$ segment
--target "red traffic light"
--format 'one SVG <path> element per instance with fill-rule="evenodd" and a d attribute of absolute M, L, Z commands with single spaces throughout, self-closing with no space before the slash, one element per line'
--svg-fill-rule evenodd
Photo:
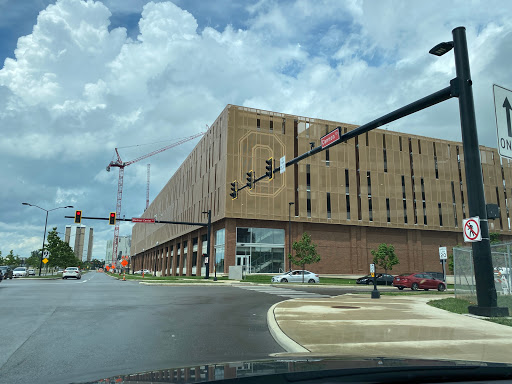
<path fill-rule="evenodd" d="M 110 214 L 109 221 L 109 225 L 115 225 L 116 223 L 116 212 L 111 212 Z"/>
<path fill-rule="evenodd" d="M 82 211 L 80 210 L 76 210 L 75 213 L 75 218 L 74 222 L 78 224 L 82 223 L 81 222 L 82 216 Z"/>

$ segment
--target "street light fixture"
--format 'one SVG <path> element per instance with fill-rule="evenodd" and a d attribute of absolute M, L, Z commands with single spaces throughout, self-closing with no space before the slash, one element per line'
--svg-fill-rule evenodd
<path fill-rule="evenodd" d="M 453 40 L 449 42 L 443 42 L 438 44 L 429 51 L 429 53 L 437 56 L 441 56 L 450 51 L 454 46 Z"/>
<path fill-rule="evenodd" d="M 291 206 L 294 205 L 294 202 L 289 202 L 289 234 L 288 232 L 289 238 L 289 254 L 290 256 L 292 252 L 291 233 Z M 289 271 L 291 271 L 291 260 L 292 259 L 288 258 L 289 263 Z"/>
<path fill-rule="evenodd" d="M 48 213 L 55 210 L 65 208 L 75 208 L 72 206 L 58 207 L 48 210 L 33 204 L 23 202 L 22 205 L 30 206 L 38 208 L 46 212 L 46 216 L 44 233 L 43 240 L 42 250 L 40 260 L 39 272 L 39 276 L 41 276 L 42 262 L 43 258 L 44 246 L 46 238 L 47 223 L 48 217 Z"/>

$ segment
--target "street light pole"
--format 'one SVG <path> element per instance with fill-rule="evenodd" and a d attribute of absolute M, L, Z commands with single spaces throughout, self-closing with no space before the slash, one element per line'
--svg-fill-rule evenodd
<path fill-rule="evenodd" d="M 291 206 L 294 205 L 294 202 L 289 202 L 289 229 L 288 233 L 289 237 L 289 254 L 290 256 L 292 252 L 291 231 Z M 292 268 L 291 261 L 291 260 L 288 256 L 288 262 L 289 270 L 290 272 Z"/>
<path fill-rule="evenodd" d="M 45 239 L 46 234 L 47 226 L 48 215 L 49 211 L 46 211 L 46 216 L 44 234 L 43 239 L 42 250 L 40 259 L 39 274 L 39 278 L 41 275 L 41 273 L 43 261 L 43 255 L 44 251 Z M 52 276 L 53 274 L 53 269 L 52 271 Z M 48 270 L 47 271 L 48 273 Z"/>
<path fill-rule="evenodd" d="M 486 316 L 495 316 L 509 309 L 497 307 L 497 295 L 495 287 L 488 225 L 478 139 L 469 62 L 465 29 L 464 27 L 459 27 L 452 30 L 455 63 L 459 92 L 459 105 L 466 176 L 469 211 L 470 217 L 479 216 L 480 222 L 482 241 L 472 243 L 477 299 L 478 305 L 468 307 L 469 313 Z"/>
<path fill-rule="evenodd" d="M 48 210 L 35 205 L 29 203 L 23 202 L 22 205 L 31 206 L 38 208 L 46 212 L 46 216 L 44 233 L 43 240 L 41 255 L 40 260 L 39 272 L 39 276 L 41 276 L 42 265 L 44 249 L 46 234 L 47 227 L 48 213 L 55 210 L 63 208 L 75 208 L 72 206 L 59 207 Z"/>

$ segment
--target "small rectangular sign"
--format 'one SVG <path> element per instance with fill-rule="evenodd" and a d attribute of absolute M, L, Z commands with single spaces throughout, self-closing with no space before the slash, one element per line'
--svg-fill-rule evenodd
<path fill-rule="evenodd" d="M 155 219 L 149 218 L 132 218 L 132 222 L 137 223 L 155 223 Z"/>
<path fill-rule="evenodd" d="M 337 127 L 332 131 L 326 135 L 321 138 L 321 144 L 322 148 L 325 148 L 339 141 L 340 139 L 340 132 L 339 127 Z"/>
<path fill-rule="evenodd" d="M 439 247 L 439 254 L 440 260 L 447 260 L 447 247 Z"/>
<path fill-rule="evenodd" d="M 375 264 L 371 263 L 373 264 L 370 264 L 370 271 L 371 273 L 375 273 Z"/>
<path fill-rule="evenodd" d="M 280 158 L 280 174 L 284 173 L 286 168 L 286 163 L 285 156 L 284 156 Z"/>

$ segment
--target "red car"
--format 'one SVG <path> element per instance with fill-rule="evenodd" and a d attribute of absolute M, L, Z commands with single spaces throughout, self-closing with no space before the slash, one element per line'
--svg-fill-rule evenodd
<path fill-rule="evenodd" d="M 430 289 L 436 289 L 439 291 L 443 291 L 447 288 L 443 281 L 436 279 L 430 275 L 425 273 L 415 273 L 413 274 L 402 274 L 395 277 L 392 284 L 400 290 L 402 290 L 405 288 L 410 288 L 413 290 L 423 289 L 427 291 Z"/>

